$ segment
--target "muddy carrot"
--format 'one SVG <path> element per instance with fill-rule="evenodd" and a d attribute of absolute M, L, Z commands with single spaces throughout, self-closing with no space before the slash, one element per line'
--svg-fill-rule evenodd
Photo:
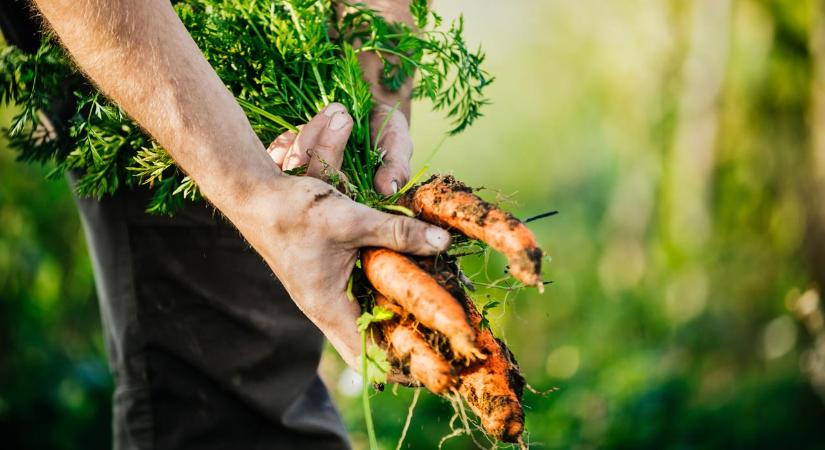
<path fill-rule="evenodd" d="M 486 432 L 497 439 L 506 442 L 518 442 L 524 428 L 524 415 L 520 399 L 525 381 L 509 350 L 502 342 L 493 337 L 489 329 L 483 329 L 478 332 L 476 343 L 482 351 L 487 355 L 486 359 L 461 370 L 459 374 L 460 380 L 458 390 L 474 412 L 480 417 L 482 425 Z M 474 326 L 478 327 L 481 319 L 480 315 L 469 300 L 470 319 Z"/>
<path fill-rule="evenodd" d="M 494 337 L 490 329 L 481 327 L 482 316 L 457 280 L 458 268 L 451 262 L 429 258 L 420 258 L 416 262 L 455 298 L 461 303 L 476 334 L 475 344 L 487 358 L 471 364 L 457 367 L 459 371 L 458 391 L 481 421 L 483 427 L 487 433 L 499 440 L 506 442 L 519 442 L 524 428 L 524 415 L 520 400 L 525 382 L 514 357 L 504 343 Z"/>
<path fill-rule="evenodd" d="M 459 302 L 454 298 L 428 274 L 409 258 L 391 250 L 380 248 L 366 248 L 361 251 L 362 268 L 371 284 L 377 291 L 396 302 L 412 315 L 423 325 L 444 335 L 448 340 L 455 354 L 469 361 L 483 357 L 475 346 L 475 334 L 467 319 L 465 312 Z"/>
<path fill-rule="evenodd" d="M 400 366 L 416 380 L 433 393 L 438 395 L 444 393 L 454 385 L 457 379 L 456 375 L 447 361 L 430 346 L 411 321 L 406 318 L 396 308 L 396 318 L 379 323 L 380 327 L 390 353 Z M 376 294 L 376 304 L 393 309 L 390 301 L 380 294 Z"/>
<path fill-rule="evenodd" d="M 512 276 L 528 285 L 536 286 L 543 292 L 543 284 L 540 277 L 542 254 L 533 234 L 521 221 L 494 205 L 484 201 L 472 193 L 472 189 L 448 175 L 437 175 L 414 188 L 398 199 L 398 204 L 407 207 L 425 221 L 459 231 L 471 238 L 483 241 L 507 257 Z"/>

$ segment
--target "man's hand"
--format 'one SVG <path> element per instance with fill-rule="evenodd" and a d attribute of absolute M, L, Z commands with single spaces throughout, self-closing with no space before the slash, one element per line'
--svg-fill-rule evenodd
<path fill-rule="evenodd" d="M 373 52 L 358 53 L 358 59 L 365 79 L 369 82 L 375 103 L 370 120 L 370 124 L 372 143 L 377 141 L 383 154 L 383 163 L 378 169 L 375 176 L 375 188 L 379 193 L 388 196 L 396 192 L 408 182 L 410 177 L 410 160 L 412 156 L 413 148 L 409 133 L 409 124 L 411 109 L 411 96 L 413 88 L 413 81 L 411 77 L 396 90 L 387 89 L 382 83 L 384 72 L 384 59 L 395 60 L 396 56 L 387 53 L 380 57 Z M 410 11 L 410 0 L 363 0 L 364 4 L 377 11 L 389 22 L 401 22 L 410 27 L 416 28 Z M 334 1 L 339 9 L 345 8 L 345 2 Z M 382 131 L 381 129 L 388 114 L 390 117 Z"/>
<path fill-rule="evenodd" d="M 324 332 L 346 361 L 353 366 L 360 351 L 355 323 L 358 306 L 348 301 L 344 292 L 360 246 L 381 246 L 412 254 L 435 254 L 450 245 L 448 232 L 413 219 L 389 215 L 356 203 L 317 178 L 286 176 L 269 156 L 249 124 L 244 113 L 197 48 L 167 0 L 35 0 L 38 6 L 78 65 L 108 97 L 119 105 L 166 149 L 180 167 L 196 181 L 204 196 L 232 221 L 249 243 L 261 254 L 305 314 Z M 329 108 L 302 129 L 302 142 L 328 164 L 342 152 L 351 124 L 337 128 L 341 117 L 351 120 L 345 112 L 333 113 Z"/>
<path fill-rule="evenodd" d="M 445 250 L 449 244 L 449 234 L 443 230 L 413 219 L 388 215 L 353 202 L 328 184 L 309 177 L 324 178 L 326 173 L 336 173 L 340 168 L 344 149 L 352 127 L 352 120 L 342 105 L 333 102 L 302 128 L 298 134 L 287 132 L 273 141 L 268 150 L 273 161 L 285 170 L 308 164 L 307 177 L 282 176 L 289 189 L 278 200 L 281 206 L 271 210 L 272 227 L 268 230 L 249 230 L 244 234 L 267 261 L 299 307 L 324 333 L 350 366 L 357 367 L 357 357 L 360 352 L 360 342 L 355 323 L 360 311 L 358 305 L 346 298 L 346 287 L 360 247 L 377 246 L 418 255 L 429 255 Z M 260 243 L 251 242 L 252 236 L 260 239 Z"/>
<path fill-rule="evenodd" d="M 413 146 L 409 133 L 408 121 L 404 114 L 398 109 L 384 104 L 380 104 L 374 108 L 370 120 L 371 124 L 372 139 L 378 139 L 378 146 L 383 154 L 382 163 L 377 170 L 375 177 L 375 187 L 378 192 L 386 196 L 394 194 L 410 180 L 410 160 L 412 156 Z M 380 129 L 386 120 L 386 124 L 383 129 Z"/>
<path fill-rule="evenodd" d="M 389 215 L 354 202 L 325 182 L 309 177 L 288 177 L 284 181 L 288 190 L 260 206 L 268 205 L 270 213 L 260 215 L 268 220 L 261 220 L 238 228 L 267 262 L 303 313 L 323 332 L 346 362 L 353 368 L 358 368 L 357 357 L 360 353 L 360 342 L 355 321 L 360 314 L 359 305 L 347 299 L 346 288 L 360 248 L 368 246 L 386 247 L 401 252 L 420 255 L 432 255 L 447 249 L 450 239 L 448 233 L 441 229 L 410 218 Z"/>
<path fill-rule="evenodd" d="M 283 170 L 292 170 L 303 166 L 307 166 L 307 175 L 327 181 L 334 175 L 346 177 L 340 170 L 343 159 L 343 152 L 333 152 L 333 146 L 328 140 L 349 136 L 353 124 L 343 105 L 333 103 L 307 124 L 299 127 L 299 134 L 288 130 L 271 143 L 267 150 L 275 163 Z M 387 196 L 392 195 L 408 182 L 410 177 L 410 159 L 412 155 L 412 142 L 410 138 L 406 117 L 396 109 L 380 104 L 374 110 L 370 120 L 373 139 L 378 138 L 378 146 L 383 156 L 375 177 L 375 187 L 378 192 Z M 329 127 L 325 129 L 327 122 Z"/>
<path fill-rule="evenodd" d="M 271 143 L 267 150 L 274 162 L 283 170 L 292 170 L 303 166 L 307 167 L 306 175 L 327 181 L 334 175 L 344 176 L 340 171 L 343 159 L 343 150 L 352 129 L 353 121 L 342 104 L 332 103 L 319 113 L 308 123 L 299 127 L 299 133 L 288 131 L 282 134 Z"/>

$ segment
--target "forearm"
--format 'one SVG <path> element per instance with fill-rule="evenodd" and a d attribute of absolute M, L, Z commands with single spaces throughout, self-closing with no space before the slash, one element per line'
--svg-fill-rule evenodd
<path fill-rule="evenodd" d="M 408 120 L 410 119 L 412 80 L 407 80 L 399 90 L 395 91 L 385 88 L 381 82 L 383 70 L 383 62 L 374 52 L 359 53 L 359 60 L 364 73 L 364 77 L 370 84 L 373 95 L 377 104 L 393 107 L 398 103 L 398 107 Z M 371 8 L 380 12 L 382 17 L 389 22 L 401 22 L 414 28 L 414 22 L 409 8 L 411 0 L 363 0 L 362 2 Z M 389 58 L 393 58 L 392 54 L 388 56 Z"/>
<path fill-rule="evenodd" d="M 166 0 L 36 0 L 37 5 L 78 65 L 104 93 L 120 106 L 167 150 L 178 165 L 196 181 L 205 196 L 232 220 L 243 212 L 244 204 L 259 190 L 272 188 L 281 174 L 253 131 L 241 109 L 207 62 Z"/>

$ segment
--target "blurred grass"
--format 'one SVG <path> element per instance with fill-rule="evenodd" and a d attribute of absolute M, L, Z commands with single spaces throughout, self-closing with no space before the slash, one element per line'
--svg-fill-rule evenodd
<path fill-rule="evenodd" d="M 516 1 L 458 0 L 436 4 L 447 17 L 464 11 L 470 42 L 482 42 L 496 78 L 485 118 L 461 136 L 446 141 L 430 160 L 447 125 L 423 103 L 414 106 L 415 168 L 428 162 L 433 172 L 450 172 L 524 218 L 556 208 L 560 215 L 530 224 L 552 259 L 546 265 L 547 293 L 518 292 L 492 312 L 494 330 L 507 341 L 535 389 L 560 388 L 546 397 L 525 393 L 529 439 L 535 448 L 734 449 L 825 448 L 823 366 L 825 347 L 819 290 L 825 270 L 812 262 L 825 248 L 813 238 L 814 214 L 824 195 L 813 189 L 814 135 L 819 125 L 813 112 L 816 54 L 810 43 L 821 14 L 813 0 L 701 0 L 693 2 L 641 0 Z M 0 148 L 0 341 L 0 436 L 12 436 L 13 448 L 107 448 L 108 390 L 92 282 L 78 222 L 65 182 L 42 181 L 44 170 L 14 163 L 11 152 Z M 404 448 L 433 449 L 448 432 L 452 409 L 447 401 L 424 394 L 415 412 Z M 321 367 L 359 449 L 364 447 L 363 417 L 352 374 L 330 353 Z M 412 392 L 402 389 L 374 396 L 375 421 L 384 448 L 395 448 Z M 486 269 L 493 280 L 503 274 L 504 262 L 494 255 Z M 474 448 L 469 438 L 448 440 L 445 449 Z M 477 298 L 503 300 L 507 293 L 483 288 Z M 478 258 L 465 261 L 469 272 L 483 268 Z"/>

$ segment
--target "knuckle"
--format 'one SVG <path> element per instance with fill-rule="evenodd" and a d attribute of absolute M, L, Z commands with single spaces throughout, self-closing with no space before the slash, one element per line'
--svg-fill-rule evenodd
<path fill-rule="evenodd" d="M 409 171 L 410 162 L 412 155 L 412 144 L 406 145 L 397 145 L 397 144 L 388 148 L 384 158 L 384 164 L 391 164 L 395 166 L 405 168 Z"/>
<path fill-rule="evenodd" d="M 320 142 L 315 145 L 313 150 L 318 156 L 322 157 L 336 151 L 337 146 L 330 142 Z"/>
<path fill-rule="evenodd" d="M 394 244 L 399 248 L 403 248 L 410 244 L 410 236 L 411 229 L 409 221 L 405 220 L 402 218 L 393 218 L 392 227 L 392 235 Z"/>
<path fill-rule="evenodd" d="M 414 145 L 411 137 L 408 132 L 399 133 L 399 147 L 408 161 L 411 157 L 414 149 Z"/>
<path fill-rule="evenodd" d="M 290 142 L 295 139 L 296 135 L 293 131 L 286 131 L 280 135 L 276 138 L 275 142 L 283 143 Z"/>
<path fill-rule="evenodd" d="M 336 222 L 335 226 L 330 227 L 330 234 L 336 242 L 350 243 L 363 235 L 363 233 L 360 220 L 353 215 L 344 215 L 339 218 L 336 218 Z"/>
<path fill-rule="evenodd" d="M 269 146 L 267 148 L 267 152 L 271 153 L 276 150 L 283 148 L 283 143 L 278 141 L 279 140 L 274 140 L 276 141 L 271 142 Z"/>
<path fill-rule="evenodd" d="M 310 157 L 309 152 L 310 154 L 310 148 L 304 149 L 298 147 L 294 147 L 289 151 L 289 156 L 302 163 L 305 163 L 309 161 Z"/>
<path fill-rule="evenodd" d="M 409 160 L 403 160 L 396 164 L 395 166 L 399 176 L 403 178 L 408 178 L 411 170 Z"/>

